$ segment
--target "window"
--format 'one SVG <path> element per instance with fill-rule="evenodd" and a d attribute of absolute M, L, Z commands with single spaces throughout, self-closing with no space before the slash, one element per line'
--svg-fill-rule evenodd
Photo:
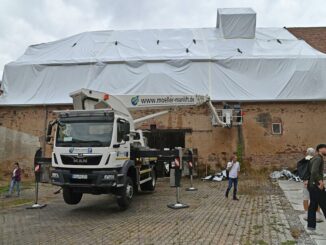
<path fill-rule="evenodd" d="M 94 147 L 109 146 L 111 142 L 113 127 L 113 122 L 97 121 L 71 122 L 69 121 L 60 121 L 58 125 L 57 134 L 57 140 L 56 145 L 64 147 L 65 146 L 89 146 Z"/>
<path fill-rule="evenodd" d="M 127 136 L 130 132 L 130 126 L 129 122 L 122 119 L 118 119 L 117 124 L 117 142 L 121 142 L 124 138 L 126 134 Z"/>
<path fill-rule="evenodd" d="M 282 124 L 280 123 L 272 123 L 272 134 L 275 135 L 281 135 L 282 133 Z"/>

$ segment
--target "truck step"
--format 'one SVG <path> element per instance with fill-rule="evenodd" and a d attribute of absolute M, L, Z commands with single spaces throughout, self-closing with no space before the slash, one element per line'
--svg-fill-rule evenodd
<path fill-rule="evenodd" d="M 141 174 L 147 173 L 152 171 L 152 169 L 150 168 L 147 169 L 139 171 L 140 175 Z"/>
<path fill-rule="evenodd" d="M 142 184 L 151 180 L 152 180 L 152 177 L 149 177 L 145 179 L 140 181 L 140 184 Z"/>

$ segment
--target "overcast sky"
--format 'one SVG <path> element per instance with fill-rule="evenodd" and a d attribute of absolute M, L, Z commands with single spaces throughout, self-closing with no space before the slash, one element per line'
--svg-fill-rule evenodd
<path fill-rule="evenodd" d="M 257 13 L 257 26 L 262 27 L 326 26 L 326 0 L 320 0 L 203 0 L 0 0 L 0 81 L 2 76 L 3 68 L 5 64 L 16 59 L 21 56 L 29 45 L 55 40 L 81 32 L 93 30 L 116 29 L 169 28 L 186 27 L 214 27 L 216 20 L 216 9 L 223 7 L 252 7 Z"/>

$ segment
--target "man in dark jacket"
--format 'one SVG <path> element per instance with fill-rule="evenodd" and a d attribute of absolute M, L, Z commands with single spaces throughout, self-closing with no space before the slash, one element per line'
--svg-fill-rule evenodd
<path fill-rule="evenodd" d="M 16 186 L 17 196 L 20 196 L 20 188 L 21 174 L 21 170 L 17 161 L 14 165 L 15 166 L 12 174 L 10 186 L 8 198 L 9 197 L 12 195 L 15 185 Z"/>
<path fill-rule="evenodd" d="M 310 176 L 308 183 L 308 187 L 310 198 L 310 202 L 308 212 L 308 230 L 316 230 L 316 212 L 319 205 L 323 212 L 326 218 L 326 201 L 325 194 L 326 196 L 325 189 L 323 180 L 324 162 L 324 156 L 326 156 L 326 144 L 319 144 L 316 148 L 317 153 L 318 153 L 315 157 L 311 159 L 309 164 Z"/>

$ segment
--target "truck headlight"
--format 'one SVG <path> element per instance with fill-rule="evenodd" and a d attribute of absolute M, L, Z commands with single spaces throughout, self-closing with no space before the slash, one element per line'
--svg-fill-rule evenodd
<path fill-rule="evenodd" d="M 110 174 L 105 174 L 107 175 L 104 175 L 103 179 L 106 180 L 114 180 L 115 178 L 115 176 Z"/>
<path fill-rule="evenodd" d="M 59 178 L 59 174 L 54 172 L 51 174 L 52 179 L 53 178 Z"/>

